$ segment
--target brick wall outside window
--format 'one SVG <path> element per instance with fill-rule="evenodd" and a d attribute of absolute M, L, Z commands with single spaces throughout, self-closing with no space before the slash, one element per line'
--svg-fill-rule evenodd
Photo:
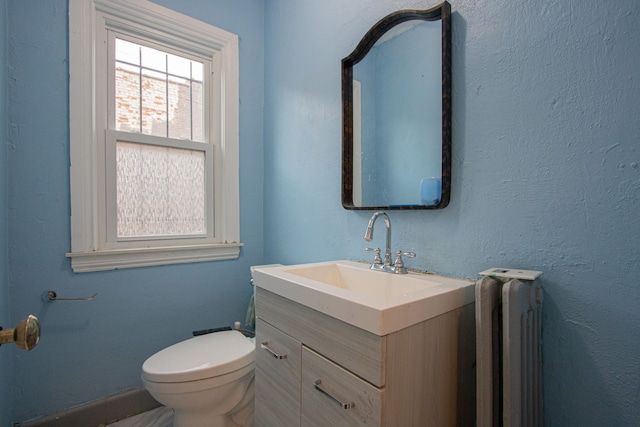
<path fill-rule="evenodd" d="M 168 85 L 169 102 L 167 103 L 167 83 L 164 77 L 158 78 L 142 75 L 142 84 L 143 99 L 142 108 L 142 133 L 151 135 L 181 139 L 203 140 L 202 119 L 202 84 L 194 81 L 192 89 L 188 80 L 177 81 L 170 78 Z M 140 77 L 138 73 L 116 66 L 116 80 L 117 84 L 116 103 L 116 130 L 135 132 L 140 132 Z M 167 133 L 167 105 L 169 124 Z M 191 134 L 193 123 L 193 137 Z M 192 118 L 192 105 L 193 107 L 193 121 Z"/>

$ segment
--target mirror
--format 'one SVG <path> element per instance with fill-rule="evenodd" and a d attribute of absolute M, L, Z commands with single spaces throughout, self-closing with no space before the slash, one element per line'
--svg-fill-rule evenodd
<path fill-rule="evenodd" d="M 402 10 L 391 14 L 382 19 L 369 30 L 351 54 L 342 60 L 343 148 L 342 159 L 342 205 L 347 209 L 439 209 L 447 206 L 450 199 L 451 177 L 451 41 L 450 4 L 445 2 L 429 10 Z"/>

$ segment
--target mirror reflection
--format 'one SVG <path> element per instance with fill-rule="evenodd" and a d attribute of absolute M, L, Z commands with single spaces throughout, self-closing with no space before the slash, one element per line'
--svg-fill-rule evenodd
<path fill-rule="evenodd" d="M 448 2 L 427 11 L 400 11 L 386 17 L 370 30 L 351 55 L 343 60 L 343 206 L 348 209 L 433 209 L 445 207 L 449 202 L 450 179 L 450 81 L 450 70 L 448 19 Z"/>
<path fill-rule="evenodd" d="M 435 205 L 441 200 L 440 190 L 431 194 L 422 190 L 425 181 L 440 180 L 442 175 L 441 82 L 441 30 L 439 22 L 412 20 L 399 25 L 379 39 L 363 60 L 353 67 L 354 95 L 353 101 L 354 119 L 358 117 L 361 126 L 354 126 L 354 167 L 360 159 L 360 170 L 354 169 L 354 182 L 360 179 L 360 186 L 355 185 L 354 202 L 355 206 L 400 205 L 422 204 Z"/>

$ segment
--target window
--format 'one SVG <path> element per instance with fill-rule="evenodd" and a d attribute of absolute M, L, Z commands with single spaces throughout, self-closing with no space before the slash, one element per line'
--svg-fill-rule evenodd
<path fill-rule="evenodd" d="M 69 0 L 71 207 L 72 250 L 69 254 L 74 272 L 94 271 L 131 267 L 237 258 L 241 245 L 239 238 L 238 150 L 238 36 L 143 0 Z"/>

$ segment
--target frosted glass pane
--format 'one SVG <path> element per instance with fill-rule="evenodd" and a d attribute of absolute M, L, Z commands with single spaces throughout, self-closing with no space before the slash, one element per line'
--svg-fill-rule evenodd
<path fill-rule="evenodd" d="M 168 236 L 186 234 L 206 234 L 205 211 L 205 157 L 204 152 L 125 142 L 118 142 L 116 147 L 117 153 L 117 163 L 116 167 L 117 177 L 117 237 Z"/>

